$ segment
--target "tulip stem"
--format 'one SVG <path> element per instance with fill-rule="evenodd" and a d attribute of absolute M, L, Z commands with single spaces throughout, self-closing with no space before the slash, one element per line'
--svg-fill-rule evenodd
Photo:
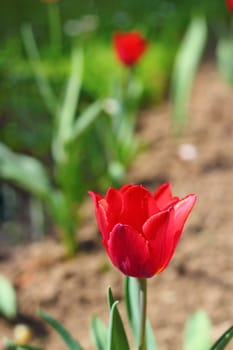
<path fill-rule="evenodd" d="M 147 280 L 145 279 L 138 279 L 139 289 L 139 301 L 140 313 L 139 338 L 139 343 L 138 350 L 146 350 L 146 321 L 147 301 Z"/>

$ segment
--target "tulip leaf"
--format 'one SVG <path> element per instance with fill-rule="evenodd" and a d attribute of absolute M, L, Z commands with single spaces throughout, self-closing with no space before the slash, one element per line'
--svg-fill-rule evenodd
<path fill-rule="evenodd" d="M 111 308 L 115 301 L 116 301 L 113 296 L 111 289 L 111 287 L 109 287 L 107 293 L 108 298 L 108 302 L 110 310 L 111 310 Z"/>
<path fill-rule="evenodd" d="M 137 282 L 138 281 L 134 278 L 130 277 L 126 277 L 125 282 L 125 298 L 126 308 L 127 314 L 132 331 L 135 343 L 136 344 L 138 344 L 139 330 L 140 319 L 139 304 L 139 290 Z"/>
<path fill-rule="evenodd" d="M 82 133 L 86 131 L 87 127 L 88 129 L 92 123 L 93 123 L 100 113 L 103 107 L 103 103 L 102 100 L 97 100 L 88 107 L 86 109 L 76 120 L 74 124 L 72 129 L 71 140 L 74 140 L 78 138 Z"/>
<path fill-rule="evenodd" d="M 211 348 L 210 350 L 221 350 L 225 349 L 225 348 L 230 341 L 233 337 L 233 326 L 232 326 L 217 340 Z"/>
<path fill-rule="evenodd" d="M 108 335 L 108 343 L 107 350 L 120 350 L 118 349 L 125 350 L 130 350 L 128 341 L 121 318 L 119 312 L 117 308 L 118 301 L 116 301 L 112 304 L 110 312 L 109 330 Z"/>
<path fill-rule="evenodd" d="M 94 317 L 92 320 L 91 329 L 94 342 L 98 350 L 106 350 L 107 346 L 108 336 L 108 331 L 106 326 L 99 317 Z"/>
<path fill-rule="evenodd" d="M 233 84 L 233 46 L 232 37 L 228 38 L 221 38 L 218 43 L 217 48 L 217 55 L 219 70 L 225 80 L 231 84 Z"/>
<path fill-rule="evenodd" d="M 194 77 L 203 51 L 205 44 L 207 36 L 207 27 L 205 18 L 201 17 L 194 17 L 191 22 L 188 28 L 177 54 L 174 68 L 172 78 L 172 89 L 173 111 L 174 128 L 179 132 L 182 131 L 186 123 L 187 117 L 188 112 L 187 111 L 188 103 L 192 88 Z"/>
<path fill-rule="evenodd" d="M 59 322 L 49 315 L 41 310 L 38 311 L 38 312 L 41 318 L 43 319 L 51 325 L 57 332 L 61 337 L 67 346 L 69 350 L 83 350 L 83 349 L 80 345 L 72 336 Z"/>
<path fill-rule="evenodd" d="M 22 155 L 12 152 L 8 147 L 1 143 L 0 144 L 0 178 L 13 181 L 27 190 L 40 197 L 46 197 L 51 189 L 50 186 L 48 177 L 45 169 L 41 162 L 34 158 L 26 155 Z"/>
<path fill-rule="evenodd" d="M 146 338 L 147 350 L 157 350 L 157 347 L 154 335 L 153 330 L 149 321 L 148 319 L 146 322 Z"/>
<path fill-rule="evenodd" d="M 80 93 L 83 73 L 83 55 L 82 51 L 78 48 L 74 47 L 72 51 L 71 60 L 71 70 L 69 79 L 67 83 L 64 100 L 59 113 L 57 122 L 58 124 L 58 138 L 62 144 L 65 142 L 69 141 L 70 138 L 73 131 L 73 125 L 76 111 L 79 97 Z"/>
<path fill-rule="evenodd" d="M 51 87 L 49 82 L 45 76 L 42 72 L 41 67 L 41 61 L 37 45 L 34 36 L 31 26 L 27 24 L 24 24 L 21 29 L 23 43 L 29 59 L 29 62 L 33 71 L 36 81 L 38 86 L 39 92 L 43 99 L 46 107 L 52 116 L 57 109 L 58 105 L 57 98 L 54 93 Z"/>
<path fill-rule="evenodd" d="M 125 282 L 125 298 L 126 308 L 127 314 L 132 331 L 135 344 L 137 346 L 139 339 L 138 340 L 139 334 L 140 317 L 139 304 L 139 291 L 138 284 L 136 279 L 131 277 L 126 277 Z M 155 339 L 151 325 L 148 319 L 147 318 L 146 325 L 146 334 L 147 350 L 156 350 L 157 348 Z"/>
<path fill-rule="evenodd" d="M 19 345 L 14 343 L 10 340 L 8 339 L 4 339 L 4 344 L 6 345 L 7 349 L 12 350 L 42 350 L 42 348 L 35 347 L 30 345 Z"/>
<path fill-rule="evenodd" d="M 184 350 L 208 350 L 210 346 L 211 342 L 211 324 L 209 319 L 206 313 L 202 310 L 199 310 L 193 314 L 186 324 L 185 331 L 184 346 Z"/>
<path fill-rule="evenodd" d="M 12 285 L 8 279 L 2 275 L 0 275 L 0 312 L 6 317 L 10 319 L 11 319 L 15 317 L 17 313 L 17 309 L 16 294 L 14 289 Z"/>

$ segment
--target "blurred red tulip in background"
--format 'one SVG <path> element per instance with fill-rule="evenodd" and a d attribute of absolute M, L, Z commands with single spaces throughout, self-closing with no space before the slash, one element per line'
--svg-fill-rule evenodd
<path fill-rule="evenodd" d="M 113 40 L 114 47 L 118 58 L 122 63 L 128 66 L 132 66 L 136 64 L 142 55 L 145 51 L 147 46 L 147 43 L 145 39 L 141 36 L 141 34 L 135 31 L 136 32 L 130 32 L 126 33 L 120 32 L 115 33 Z"/>

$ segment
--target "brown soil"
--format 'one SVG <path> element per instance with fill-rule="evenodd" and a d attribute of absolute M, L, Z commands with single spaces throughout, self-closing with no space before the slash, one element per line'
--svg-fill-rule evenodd
<path fill-rule="evenodd" d="M 197 193 L 199 199 L 187 224 L 182 238 L 171 264 L 162 274 L 149 280 L 149 307 L 148 314 L 155 332 L 159 350 L 182 350 L 182 342 L 184 323 L 193 312 L 200 308 L 206 309 L 213 325 L 213 339 L 217 338 L 221 333 L 233 323 L 233 304 L 232 300 L 233 278 L 232 270 L 233 262 L 233 114 L 233 90 L 222 81 L 211 64 L 202 68 L 197 79 L 190 108 L 190 119 L 184 136 L 178 140 L 173 139 L 170 116 L 170 106 L 166 104 L 157 109 L 143 112 L 140 119 L 139 134 L 149 145 L 148 149 L 137 158 L 128 175 L 127 181 L 143 184 L 154 190 L 160 183 L 167 180 L 172 183 L 175 194 L 181 197 L 189 193 Z M 108 314 L 106 296 L 107 285 L 111 285 L 114 293 L 118 298 L 122 299 L 122 275 L 110 265 L 99 240 L 92 205 L 88 198 L 83 209 L 84 219 L 80 232 L 81 248 L 78 257 L 70 261 L 65 260 L 62 249 L 55 240 L 47 240 L 10 249 L 8 254 L 3 254 L 0 264 L 1 272 L 10 278 L 17 288 L 19 316 L 16 321 L 30 324 L 34 332 L 33 344 L 45 344 L 47 350 L 61 350 L 66 348 L 55 333 L 36 317 L 36 308 L 39 307 L 61 321 L 81 343 L 86 350 L 93 349 L 89 328 L 92 315 L 98 315 L 107 322 Z M 198 156 L 192 161 L 182 160 L 178 153 L 179 146 L 184 143 L 190 143 L 196 146 Z M 14 322 L 10 323 L 0 318 L 0 342 L 3 336 L 12 337 Z M 228 348 L 233 349 L 233 343 Z"/>

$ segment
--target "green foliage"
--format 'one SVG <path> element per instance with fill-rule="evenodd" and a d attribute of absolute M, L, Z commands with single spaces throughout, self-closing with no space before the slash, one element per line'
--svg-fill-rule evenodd
<path fill-rule="evenodd" d="M 50 185 L 47 173 L 42 163 L 34 158 L 29 156 L 23 155 L 18 154 L 13 152 L 6 146 L 0 143 L 0 177 L 5 179 L 10 180 L 21 186 L 25 189 L 31 192 L 35 195 L 39 197 L 45 198 L 48 196 L 50 189 Z"/>
<path fill-rule="evenodd" d="M 22 26 L 22 35 L 24 44 L 32 71 L 35 77 L 40 94 L 48 111 L 53 116 L 53 131 L 50 144 L 52 157 L 52 173 L 49 178 L 43 165 L 35 158 L 14 153 L 6 146 L 0 144 L 0 177 L 11 180 L 45 201 L 55 222 L 59 225 L 62 233 L 62 239 L 68 255 L 74 255 L 77 245 L 76 238 L 77 214 L 77 204 L 82 202 L 85 193 L 90 186 L 83 169 L 88 168 L 89 159 L 83 159 L 83 143 L 82 139 L 84 135 L 96 120 L 102 109 L 102 101 L 97 101 L 91 104 L 85 109 L 80 110 L 78 115 L 78 104 L 82 82 L 83 68 L 83 54 L 81 49 L 75 45 L 71 51 L 70 66 L 70 71 L 64 89 L 63 97 L 58 96 L 57 92 L 49 80 L 42 68 L 42 62 L 32 29 L 29 25 Z M 95 168 L 92 168 L 92 177 L 96 178 Z M 87 164 L 86 168 L 82 167 L 85 161 Z M 92 149 L 89 155 L 92 158 Z"/>
<path fill-rule="evenodd" d="M 10 340 L 8 339 L 4 339 L 4 342 L 7 348 L 7 349 L 12 350 L 42 350 L 42 348 L 40 348 L 28 345 L 18 345 L 14 343 Z"/>
<path fill-rule="evenodd" d="M 40 310 L 38 312 L 41 318 L 42 318 L 53 327 L 63 340 L 69 350 L 82 350 L 82 348 L 80 345 L 71 335 L 59 322 L 52 317 L 46 313 Z"/>
<path fill-rule="evenodd" d="M 105 350 L 107 349 L 108 335 L 108 330 L 106 326 L 99 317 L 94 317 L 92 320 L 91 328 L 93 339 L 97 349 L 100 350 Z"/>
<path fill-rule="evenodd" d="M 134 342 L 137 347 L 138 344 L 140 318 L 139 307 L 138 308 L 139 298 L 139 289 L 137 281 L 135 278 L 127 277 L 126 276 L 125 283 L 125 299 L 127 315 L 128 317 L 130 326 L 132 330 Z M 147 320 L 146 323 L 146 336 L 147 350 L 156 350 L 157 348 L 152 328 L 151 327 L 149 320 Z"/>
<path fill-rule="evenodd" d="M 115 301 L 110 287 L 108 290 L 108 301 L 110 309 L 109 325 L 108 336 L 107 350 L 116 350 L 120 349 L 125 350 L 129 350 L 129 345 L 123 323 L 121 317 L 117 308 L 118 301 Z"/>
<path fill-rule="evenodd" d="M 184 348 L 184 350 L 207 350 L 210 348 L 211 340 L 211 324 L 207 315 L 204 311 L 200 310 L 199 310 L 191 316 L 191 318 L 187 321 L 185 329 Z"/>
<path fill-rule="evenodd" d="M 0 275 L 0 313 L 1 313 L 6 317 L 10 319 L 12 319 L 16 316 L 17 312 L 17 308 L 16 295 L 14 288 L 8 279 L 2 275 Z"/>
<path fill-rule="evenodd" d="M 206 22 L 205 18 L 201 17 L 194 17 L 191 22 L 183 39 L 177 54 L 174 67 L 172 78 L 172 89 L 173 111 L 173 117 L 174 127 L 177 132 L 182 131 L 187 121 L 188 111 L 187 113 L 188 104 L 193 84 L 193 82 L 204 47 L 206 42 L 207 34 L 207 29 Z"/>
<path fill-rule="evenodd" d="M 227 38 L 220 38 L 217 47 L 217 61 L 220 73 L 227 82 L 233 85 L 233 37 L 231 36 Z"/>
<path fill-rule="evenodd" d="M 229 342 L 232 340 L 233 336 L 233 326 L 231 326 L 214 344 L 211 348 L 210 350 L 221 350 L 225 349 Z"/>

